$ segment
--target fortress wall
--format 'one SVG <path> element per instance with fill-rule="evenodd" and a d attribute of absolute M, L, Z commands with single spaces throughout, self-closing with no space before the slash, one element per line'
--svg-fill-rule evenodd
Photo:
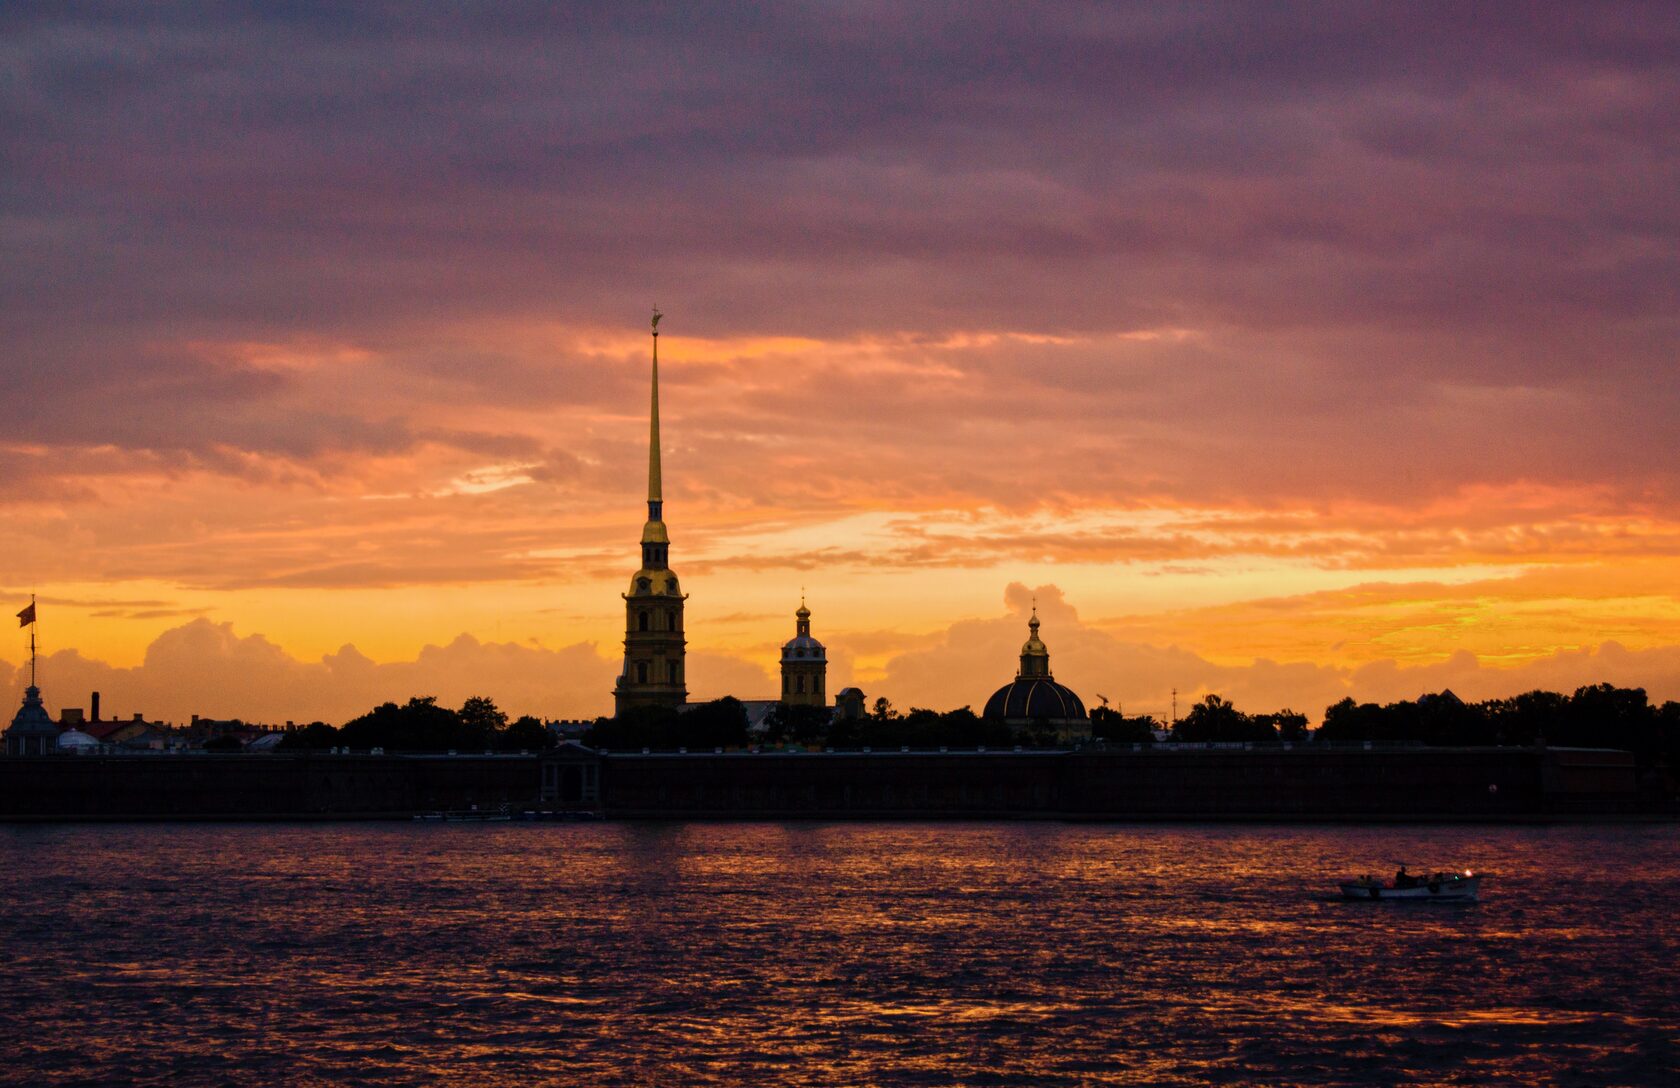
<path fill-rule="evenodd" d="M 1238 819 L 1261 818 L 1509 818 L 1554 813 L 1631 811 L 1635 801 L 1633 760 L 1627 753 L 1526 749 L 1115 749 L 1069 753 L 871 753 L 608 755 L 603 760 L 603 801 L 609 815 L 632 817 L 986 817 Z"/>
<path fill-rule="evenodd" d="M 418 811 L 511 803 L 524 805 L 536 798 L 539 779 L 535 756 L 342 756 L 311 753 L 252 756 L 237 754 L 66 756 L 39 758 L 0 758 L 0 818 L 295 818 L 403 815 Z"/>
<path fill-rule="evenodd" d="M 603 762 L 603 798 L 608 815 L 711 817 L 748 816 L 1056 816 L 1068 808 L 1063 769 L 1068 754 L 781 753 L 668 756 L 608 755 Z"/>
<path fill-rule="evenodd" d="M 610 816 L 632 818 L 874 818 L 1275 819 L 1494 819 L 1632 812 L 1638 807 L 1633 760 L 1626 752 L 1565 749 L 1120 749 L 1075 752 L 598 754 L 578 749 L 550 756 L 190 755 L 0 758 L 0 819 L 239 818 L 389 817 L 434 810 L 539 805 L 544 761 L 599 767 L 601 808 Z M 553 801 L 547 807 L 575 807 L 575 802 Z"/>

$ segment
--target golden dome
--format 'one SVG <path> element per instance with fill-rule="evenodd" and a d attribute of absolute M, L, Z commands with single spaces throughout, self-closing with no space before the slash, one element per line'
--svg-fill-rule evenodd
<path fill-rule="evenodd" d="M 1029 623 L 1030 634 L 1029 639 L 1023 644 L 1021 652 L 1022 656 L 1047 657 L 1048 651 L 1046 646 L 1039 637 L 1039 631 L 1040 623 L 1036 615 L 1035 607 Z"/>
<path fill-rule="evenodd" d="M 627 597 L 650 596 L 681 596 L 677 575 L 667 569 L 656 570 L 645 568 L 636 573 L 632 578 Z"/>

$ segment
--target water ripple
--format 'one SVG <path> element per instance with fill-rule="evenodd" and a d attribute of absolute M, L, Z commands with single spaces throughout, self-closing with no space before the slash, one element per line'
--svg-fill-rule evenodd
<path fill-rule="evenodd" d="M 0 1084 L 721 1085 L 1680 1084 L 1680 1024 L 1673 970 L 1680 943 L 1669 915 L 1680 889 L 1680 846 L 1673 828 L 1365 828 L 824 824 L 613 824 L 456 827 L 163 825 L 0 829 L 0 1034 L 9 1041 Z M 1484 904 L 1452 907 L 1340 902 L 1325 876 L 1372 870 L 1401 855 L 1423 864 L 1463 862 L 1494 873 Z"/>

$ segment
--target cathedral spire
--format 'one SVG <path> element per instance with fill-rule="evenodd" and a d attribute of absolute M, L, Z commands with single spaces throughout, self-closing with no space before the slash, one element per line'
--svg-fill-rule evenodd
<path fill-rule="evenodd" d="M 644 555 L 643 566 L 658 569 L 665 567 L 665 548 L 669 542 L 668 534 L 662 518 L 662 474 L 660 442 L 657 345 L 659 332 L 658 327 L 662 314 L 655 306 L 652 318 L 653 348 L 650 413 L 648 488 L 647 504 L 648 514 L 642 537 Z"/>
<path fill-rule="evenodd" d="M 651 329 L 653 340 L 649 437 L 648 516 L 641 537 L 641 567 L 631 578 L 629 591 L 623 595 L 626 605 L 625 660 L 615 688 L 615 712 L 620 715 L 635 708 L 649 706 L 680 707 L 686 703 L 683 605 L 685 598 L 675 573 L 669 567 L 669 534 L 662 517 L 662 498 L 657 353 L 658 326 L 662 315 L 656 307 L 653 311 Z"/>
<path fill-rule="evenodd" d="M 660 448 L 657 341 L 659 333 L 658 325 L 662 315 L 657 306 L 653 309 L 651 328 L 653 338 L 648 491 L 649 521 L 660 521 L 660 505 L 662 501 L 661 459 Z"/>

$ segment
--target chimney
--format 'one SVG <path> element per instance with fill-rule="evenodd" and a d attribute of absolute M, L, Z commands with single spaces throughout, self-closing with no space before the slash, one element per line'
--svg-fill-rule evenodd
<path fill-rule="evenodd" d="M 98 722 L 101 720 L 100 715 L 100 694 L 97 690 L 91 693 L 90 707 L 91 721 Z"/>

